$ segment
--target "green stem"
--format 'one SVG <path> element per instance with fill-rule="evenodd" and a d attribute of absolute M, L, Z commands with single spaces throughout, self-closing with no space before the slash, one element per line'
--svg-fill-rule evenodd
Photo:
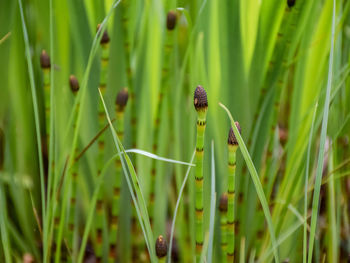
<path fill-rule="evenodd" d="M 221 262 L 226 263 L 227 261 L 227 213 L 228 201 L 228 197 L 226 193 L 223 193 L 220 199 L 220 204 L 219 208 L 220 212 L 220 221 L 221 239 Z"/>
<path fill-rule="evenodd" d="M 194 103 L 197 113 L 197 133 L 196 144 L 195 161 L 196 165 L 195 172 L 195 232 L 196 254 L 196 262 L 200 262 L 204 239 L 203 226 L 203 212 L 204 207 L 203 202 L 203 168 L 204 146 L 204 139 L 206 123 L 207 106 L 208 106 L 207 100 L 207 96 L 205 91 L 200 85 L 196 89 L 194 97 Z"/>
<path fill-rule="evenodd" d="M 175 26 L 174 23 L 176 23 L 176 12 L 170 11 L 167 17 L 167 27 L 165 39 L 164 51 L 161 86 L 160 85 L 159 98 L 158 105 L 156 109 L 154 126 L 153 143 L 153 152 L 156 154 L 160 153 L 158 151 L 159 131 L 161 123 L 161 113 L 163 108 L 164 100 L 165 95 L 168 90 L 169 82 L 169 73 L 172 56 L 171 56 L 173 48 L 174 42 L 174 34 L 175 34 L 173 30 Z M 151 225 L 153 228 L 154 209 L 155 193 L 155 189 L 157 174 L 156 160 L 152 160 L 151 174 L 149 206 L 149 213 Z M 172 23 L 170 24 L 169 19 Z"/>
<path fill-rule="evenodd" d="M 102 262 L 103 252 L 103 243 L 104 239 L 103 234 L 103 228 L 105 215 L 105 211 L 103 197 L 104 196 L 103 185 L 102 185 L 98 196 L 96 208 L 96 222 L 95 226 L 96 230 L 95 251 L 96 257 L 97 262 Z M 109 38 L 106 30 L 105 31 L 101 40 L 101 46 L 102 50 L 101 59 L 101 65 L 100 80 L 99 89 L 101 90 L 102 96 L 105 92 L 106 88 L 106 81 L 108 68 L 109 58 Z M 105 135 L 103 132 L 98 139 L 98 148 L 97 171 L 97 175 L 100 176 L 103 167 L 104 159 Z M 100 100 L 99 104 L 98 115 L 99 128 L 103 129 L 105 125 L 104 110 L 102 102 Z"/>
<path fill-rule="evenodd" d="M 109 242 L 109 256 L 108 261 L 112 263 L 116 260 L 117 256 L 116 251 L 117 242 L 118 226 L 120 206 L 120 191 L 121 185 L 122 167 L 120 158 L 118 157 L 115 162 L 116 168 L 116 176 L 113 187 L 113 192 L 112 211 L 110 223 Z M 118 99 L 121 93 L 126 91 L 126 100 L 127 98 L 127 90 L 124 89 L 119 93 L 117 98 L 116 115 L 116 131 L 120 141 L 123 141 L 124 133 L 124 105 L 120 105 Z"/>
<path fill-rule="evenodd" d="M 229 144 L 228 147 L 228 188 L 227 192 L 228 198 L 227 224 L 227 237 L 228 241 L 227 252 L 227 261 L 232 263 L 234 259 L 235 245 L 235 221 L 234 223 L 235 217 L 235 212 L 234 214 L 235 206 L 234 198 L 235 196 L 235 181 L 236 159 L 236 152 L 238 148 L 238 145 L 233 145 Z"/>

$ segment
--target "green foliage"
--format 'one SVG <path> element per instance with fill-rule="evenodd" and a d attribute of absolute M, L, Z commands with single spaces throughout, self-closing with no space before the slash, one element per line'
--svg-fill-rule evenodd
<path fill-rule="evenodd" d="M 284 17 L 287 1 L 278 0 L 216 1 L 201 0 L 179 1 L 146 0 L 24 1 L 3 0 L 0 5 L 0 134 L 0 262 L 21 262 L 24 255 L 30 253 L 37 262 L 64 261 L 82 262 L 90 248 L 95 249 L 96 202 L 103 196 L 106 216 L 111 214 L 116 169 L 114 160 L 121 158 L 122 174 L 116 255 L 120 262 L 132 262 L 131 216 L 135 208 L 141 240 L 136 252 L 146 261 L 157 261 L 154 249 L 155 237 L 162 235 L 169 241 L 169 249 L 177 248 L 180 262 L 192 262 L 195 255 L 195 189 L 193 153 L 196 143 L 196 112 L 193 106 L 193 91 L 199 84 L 206 89 L 209 102 L 204 147 L 206 153 L 210 152 L 211 140 L 215 143 L 211 154 L 205 154 L 203 160 L 203 231 L 204 243 L 202 256 L 215 262 L 221 261 L 220 212 L 213 210 L 215 199 L 227 190 L 227 132 L 232 120 L 219 108 L 220 101 L 240 124 L 243 136 L 238 136 L 237 167 L 235 181 L 235 260 L 268 262 L 288 259 L 292 262 L 309 261 L 345 262 L 350 252 L 350 216 L 348 207 L 350 163 L 349 137 L 350 131 L 350 1 L 342 0 L 295 0 L 299 11 Z M 125 109 L 124 141 L 122 145 L 114 128 L 116 94 L 125 86 L 134 93 Z M 105 71 L 106 90 L 102 97 L 99 93 L 101 46 L 102 34 L 96 34 L 96 25 L 101 23 L 101 32 L 108 28 L 110 38 L 108 67 Z M 45 115 L 44 77 L 40 66 L 40 54 L 44 48 L 51 58 L 50 85 L 50 122 Z M 70 207 L 72 177 L 71 168 L 77 153 L 83 153 L 77 162 L 77 181 L 74 232 L 66 231 L 71 212 Z M 96 136 L 103 126 L 98 120 L 99 103 L 104 105 L 104 133 L 105 149 L 100 163 L 96 162 L 99 152 Z M 177 23 L 169 41 L 166 28 L 166 17 L 169 10 L 177 11 Z M 107 216 L 103 229 L 103 260 L 108 260 L 109 220 Z M 81 84 L 79 92 L 74 97 L 69 87 L 70 74 L 76 75 Z M 152 225 L 148 219 L 151 190 L 154 198 Z M 153 184 L 151 178 L 152 166 L 158 172 Z M 288 35 L 280 44 L 279 33 Z M 164 64 L 169 68 L 165 79 L 163 74 Z M 137 123 L 133 126 L 131 121 L 136 115 Z M 54 217 L 60 220 L 54 229 Z M 101 176 L 97 177 L 97 170 L 102 167 Z M 74 244 L 67 240 L 72 233 Z M 172 44 L 171 49 L 164 48 L 168 43 Z"/>

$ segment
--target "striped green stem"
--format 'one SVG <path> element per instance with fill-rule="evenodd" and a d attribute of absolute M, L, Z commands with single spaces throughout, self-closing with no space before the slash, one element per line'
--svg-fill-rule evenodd
<path fill-rule="evenodd" d="M 280 100 L 283 89 L 285 85 L 286 74 L 288 70 L 288 62 L 289 54 L 291 43 L 297 27 L 297 22 L 299 17 L 301 5 L 303 1 L 298 1 L 298 3 L 292 8 L 288 6 L 287 8 L 290 12 L 290 16 L 289 20 L 287 24 L 285 43 L 285 48 L 284 52 L 282 56 L 282 62 L 281 69 L 276 86 L 276 91 L 274 101 L 274 105 L 271 123 L 271 127 L 269 133 L 269 141 L 267 149 L 266 158 L 267 158 L 266 163 L 265 173 L 263 175 L 263 182 L 267 181 L 265 189 L 267 200 L 269 200 L 272 192 L 277 173 L 272 166 L 274 158 L 273 154 L 276 130 L 278 126 L 278 115 L 280 107 Z"/>
<path fill-rule="evenodd" d="M 158 148 L 159 132 L 159 128 L 161 124 L 161 111 L 162 111 L 165 94 L 167 91 L 169 84 L 168 82 L 169 78 L 169 73 L 171 58 L 172 58 L 171 54 L 173 49 L 174 41 L 174 31 L 176 24 L 177 16 L 174 11 L 170 11 L 167 16 L 166 31 L 164 50 L 161 87 L 160 88 L 158 105 L 156 109 L 154 126 L 153 143 L 153 152 L 157 155 Z M 155 187 L 157 175 L 156 164 L 156 160 L 152 160 L 151 175 L 150 189 L 149 214 L 151 226 L 153 226 L 154 211 L 155 191 Z"/>
<path fill-rule="evenodd" d="M 78 168 L 78 163 L 74 160 L 71 170 L 72 179 L 71 190 L 70 204 L 69 208 L 68 227 L 68 247 L 71 251 L 71 257 L 67 260 L 70 262 L 74 262 L 75 251 L 74 236 L 75 223 L 76 211 L 76 199 Z M 74 75 L 71 75 L 69 79 L 70 88 L 75 98 L 79 88 L 79 83 L 77 79 Z M 76 157 L 78 153 L 78 149 L 76 147 L 75 152 L 75 157 Z M 79 104 L 76 109 L 77 113 L 79 109 Z"/>
<path fill-rule="evenodd" d="M 228 201 L 228 197 L 227 193 L 223 193 L 221 196 L 219 205 L 220 217 L 221 240 L 221 254 L 222 262 L 225 263 L 227 262 L 227 217 Z"/>
<path fill-rule="evenodd" d="M 117 257 L 116 250 L 117 242 L 118 226 L 120 206 L 120 192 L 122 173 L 122 167 L 120 158 L 117 158 L 115 163 L 116 167 L 116 175 L 113 187 L 113 195 L 111 216 L 110 220 L 109 243 L 109 254 L 108 261 L 111 263 L 115 262 Z M 123 141 L 124 133 L 124 117 L 125 107 L 127 103 L 128 97 L 128 92 L 127 88 L 123 88 L 117 95 L 116 102 L 116 131 L 120 141 Z"/>
<path fill-rule="evenodd" d="M 204 210 L 203 197 L 203 168 L 204 146 L 204 139 L 206 123 L 206 118 L 208 105 L 207 96 L 206 92 L 203 87 L 197 85 L 194 95 L 194 105 L 197 112 L 197 131 L 196 146 L 195 161 L 196 165 L 195 172 L 195 232 L 196 254 L 196 262 L 200 262 L 204 239 L 203 226 L 203 214 Z"/>
<path fill-rule="evenodd" d="M 49 143 L 50 121 L 50 71 L 51 65 L 50 58 L 46 51 L 44 50 L 43 50 L 40 57 L 40 62 L 43 73 L 44 94 L 45 100 L 45 118 L 46 128 L 47 142 L 47 146 Z"/>
<path fill-rule="evenodd" d="M 96 260 L 98 262 L 102 262 L 103 250 L 103 226 L 105 215 L 105 211 L 103 197 L 103 188 L 102 186 L 98 195 L 96 209 L 96 222 L 95 220 L 96 236 L 95 248 Z M 109 59 L 109 36 L 106 29 L 104 32 L 100 42 L 102 51 L 101 56 L 100 79 L 99 88 L 101 91 L 102 95 L 104 95 L 106 88 L 106 83 L 108 67 Z M 104 159 L 105 135 L 103 132 L 98 139 L 98 148 L 97 171 L 97 175 L 100 176 L 103 167 Z M 99 128 L 103 129 L 105 125 L 104 109 L 103 105 L 101 101 L 99 101 L 98 116 Z M 96 28 L 99 29 L 100 25 Z"/>
<path fill-rule="evenodd" d="M 227 252 L 227 262 L 233 262 L 235 253 L 235 204 L 234 200 L 235 196 L 235 182 L 236 160 L 236 152 L 238 148 L 238 142 L 235 136 L 232 128 L 230 128 L 228 139 L 228 185 L 227 194 L 228 198 L 227 217 L 227 237 L 228 241 Z M 235 124 L 240 132 L 240 126 L 238 122 L 235 122 Z"/>

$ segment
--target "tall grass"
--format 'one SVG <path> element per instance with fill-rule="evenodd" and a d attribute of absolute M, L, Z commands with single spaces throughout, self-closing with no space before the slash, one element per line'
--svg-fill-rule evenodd
<path fill-rule="evenodd" d="M 103 224 L 102 261 L 108 258 L 110 240 L 116 240 L 116 256 L 120 262 L 131 262 L 132 249 L 131 218 L 135 214 L 141 243 L 136 254 L 138 261 L 157 262 L 155 247 L 156 237 L 162 235 L 169 245 L 166 261 L 192 262 L 196 256 L 195 172 L 199 168 L 189 163 L 196 145 L 196 113 L 193 108 L 193 90 L 199 85 L 205 86 L 210 104 L 206 120 L 206 133 L 203 144 L 207 154 L 213 140 L 216 149 L 203 157 L 203 236 L 202 261 L 222 262 L 221 231 L 225 227 L 214 207 L 217 197 L 227 191 L 227 131 L 233 120 L 220 108 L 219 101 L 243 128 L 241 137 L 233 127 L 239 146 L 235 184 L 235 233 L 234 240 L 235 262 L 308 261 L 346 262 L 350 253 L 349 197 L 350 71 L 350 2 L 345 0 L 297 0 L 288 14 L 285 10 L 293 1 L 281 0 L 217 1 L 195 0 L 186 1 L 134 0 L 39 1 L 3 0 L 0 4 L 0 78 L 2 86 L 0 92 L 0 153 L 0 262 L 21 262 L 24 255 L 34 257 L 37 262 L 79 262 L 96 256 L 94 249 L 96 201 L 102 198 L 107 216 L 116 205 L 113 190 L 117 175 L 121 174 L 118 225 L 111 237 L 108 229 L 110 217 L 106 216 Z M 101 69 L 99 44 L 103 34 L 96 33 L 97 23 L 102 23 L 99 32 L 108 31 L 110 38 L 108 67 L 105 80 L 107 88 L 103 96 L 98 89 Z M 116 94 L 126 86 L 130 92 L 130 105 L 125 108 L 123 145 L 119 137 L 118 121 L 114 120 Z M 49 97 L 44 90 L 44 75 L 40 66 L 40 53 L 45 49 L 51 58 Z M 80 91 L 73 97 L 67 80 L 72 73 L 80 80 Z M 176 29 L 168 33 L 166 19 L 170 9 L 177 16 Z M 97 142 L 100 138 L 101 133 L 105 143 L 104 156 L 98 164 L 99 152 Z M 45 130 L 49 130 L 48 156 L 44 155 Z M 105 120 L 104 126 L 96 120 L 99 109 Z M 45 105 L 50 104 L 50 115 L 45 115 Z M 119 157 L 121 162 L 120 171 L 114 164 Z M 171 42 L 171 59 L 166 47 Z M 75 203 L 71 207 L 71 197 L 76 194 Z M 74 227 L 74 231 L 67 231 L 68 224 Z M 164 77 L 163 68 L 170 69 Z M 276 61 L 272 70 L 270 61 Z M 157 175 L 152 179 L 153 168 Z M 80 175 L 72 178 L 73 172 Z"/>

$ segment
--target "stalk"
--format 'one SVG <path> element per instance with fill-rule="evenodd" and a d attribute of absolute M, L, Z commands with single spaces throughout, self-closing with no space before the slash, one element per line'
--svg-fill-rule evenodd
<path fill-rule="evenodd" d="M 97 262 L 101 262 L 103 253 L 103 231 L 104 213 L 103 190 L 102 186 L 98 196 L 96 208 L 96 216 L 97 216 L 95 225 L 96 229 L 96 247 L 95 251 L 96 257 Z M 109 58 L 109 43 L 110 39 L 106 29 L 102 37 L 100 42 L 102 50 L 101 59 L 101 64 L 100 81 L 99 88 L 101 91 L 102 95 L 104 95 L 106 88 L 106 82 L 108 66 Z M 100 176 L 104 161 L 104 153 L 105 137 L 104 133 L 99 136 L 98 142 L 98 149 L 97 172 L 97 176 Z M 103 103 L 99 101 L 98 118 L 99 124 L 99 128 L 102 129 L 104 128 L 104 120 L 105 122 L 104 113 Z M 100 25 L 98 25 L 97 30 L 99 29 Z"/>
<path fill-rule="evenodd" d="M 200 262 L 203 245 L 204 238 L 203 231 L 203 211 L 204 207 L 203 202 L 203 168 L 204 146 L 204 139 L 206 123 L 206 117 L 208 105 L 207 96 L 206 92 L 202 86 L 197 86 L 194 95 L 194 106 L 197 112 L 197 133 L 196 146 L 195 161 L 196 165 L 195 172 L 195 232 L 196 254 L 196 262 Z"/>
<path fill-rule="evenodd" d="M 121 161 L 118 157 L 115 163 L 116 167 L 116 175 L 113 187 L 113 192 L 112 211 L 110 223 L 109 240 L 109 256 L 108 261 L 112 263 L 116 261 L 117 256 L 116 251 L 117 242 L 118 226 L 120 206 L 120 190 L 121 184 L 122 170 Z M 118 136 L 121 141 L 123 141 L 124 133 L 124 115 L 125 109 L 128 99 L 128 89 L 124 88 L 117 94 L 116 103 L 116 131 Z"/>
<path fill-rule="evenodd" d="M 281 65 L 280 59 L 285 49 L 285 41 L 287 24 L 291 12 L 291 8 L 294 6 L 295 0 L 286 0 L 287 4 L 283 15 L 281 25 L 278 32 L 276 37 L 276 41 L 274 51 L 268 64 L 268 67 L 266 75 L 263 86 L 261 89 L 258 104 L 254 116 L 253 123 L 257 123 L 258 118 L 262 108 L 266 93 L 267 93 L 268 89 L 273 88 L 274 84 L 275 84 L 279 69 Z M 252 141 L 252 136 L 255 129 L 251 129 L 249 138 L 248 143 L 248 147 L 250 148 Z"/>
<path fill-rule="evenodd" d="M 164 97 L 166 92 L 169 85 L 168 83 L 170 63 L 171 57 L 171 52 L 173 48 L 174 42 L 174 31 L 176 24 L 177 16 L 174 11 L 169 11 L 167 16 L 166 29 L 166 37 L 164 48 L 164 56 L 162 72 L 162 83 L 160 89 L 158 106 L 156 110 L 155 117 L 154 127 L 153 142 L 153 152 L 157 155 L 159 136 L 159 129 L 161 122 L 161 111 L 163 107 Z M 155 187 L 157 175 L 156 164 L 156 160 L 152 160 L 151 176 L 150 191 L 149 214 L 151 226 L 153 226 L 154 210 L 155 191 Z"/>
<path fill-rule="evenodd" d="M 69 262 L 74 262 L 75 251 L 74 244 L 74 231 L 75 227 L 76 207 L 76 195 L 77 183 L 78 169 L 78 165 L 76 161 L 74 161 L 71 170 L 72 177 L 71 191 L 70 204 L 68 222 L 68 248 L 72 250 L 71 256 Z M 79 90 L 79 83 L 77 79 L 74 75 L 71 75 L 69 79 L 70 88 L 74 96 L 75 97 L 77 96 L 76 95 Z M 75 150 L 75 159 L 77 155 L 77 147 Z M 79 107 L 75 108 L 78 112 L 79 108 Z"/>
<path fill-rule="evenodd" d="M 162 235 L 161 235 L 157 238 L 156 242 L 155 247 L 156 254 L 158 258 L 158 262 L 161 263 L 165 263 L 166 261 L 166 259 L 168 247 L 166 240 L 164 239 Z"/>
<path fill-rule="evenodd" d="M 40 58 L 40 62 L 43 74 L 44 93 L 45 101 L 45 119 L 46 127 L 47 143 L 47 147 L 49 143 L 50 129 L 50 71 L 51 65 L 50 58 L 46 51 L 44 50 L 43 49 Z M 47 148 L 47 153 L 48 151 L 48 146 Z"/>
<path fill-rule="evenodd" d="M 130 41 L 131 37 L 131 33 L 129 28 L 130 18 L 130 6 L 131 0 L 121 1 L 122 19 L 123 39 L 124 43 L 125 61 L 125 66 L 127 79 L 127 83 L 128 89 L 130 93 L 130 97 L 131 135 L 131 144 L 132 148 L 136 148 L 136 138 L 137 116 L 135 98 L 135 91 L 133 85 L 132 77 L 131 58 L 131 43 Z M 137 216 L 133 202 L 131 201 L 132 212 L 131 219 L 131 227 L 132 237 L 131 241 L 132 261 L 138 261 L 140 252 L 138 246 L 140 231 L 138 228 L 137 220 Z M 136 162 L 134 160 L 134 166 L 136 173 L 137 171 Z"/>
<path fill-rule="evenodd" d="M 228 240 L 227 255 L 227 262 L 234 262 L 235 244 L 235 221 L 234 223 L 235 217 L 235 204 L 234 200 L 235 194 L 235 181 L 236 159 L 236 152 L 238 148 L 238 142 L 234 134 L 232 127 L 231 127 L 229 132 L 228 139 L 228 187 L 227 192 L 228 197 L 227 220 L 227 236 Z M 238 122 L 235 122 L 237 129 L 241 132 L 240 126 Z"/>
<path fill-rule="evenodd" d="M 272 166 L 274 158 L 273 153 L 275 138 L 276 129 L 278 126 L 278 115 L 280 107 L 280 100 L 283 89 L 285 85 L 285 76 L 288 69 L 288 55 L 290 48 L 291 42 L 297 27 L 297 22 L 299 17 L 300 11 L 300 5 L 303 1 L 298 1 L 298 4 L 294 6 L 295 2 L 294 0 L 293 5 L 290 5 L 292 1 L 289 0 L 287 8 L 291 13 L 286 33 L 285 48 L 282 61 L 281 70 L 278 80 L 276 84 L 276 92 L 274 100 L 274 105 L 271 125 L 271 129 L 269 131 L 269 141 L 267 149 L 266 158 L 266 167 L 265 172 L 263 175 L 263 182 L 267 181 L 265 189 L 267 200 L 269 200 L 273 189 L 273 185 L 275 181 L 277 172 L 272 169 Z M 267 176 L 267 180 L 265 179 Z"/>
<path fill-rule="evenodd" d="M 228 202 L 228 198 L 227 193 L 223 193 L 221 196 L 219 205 L 220 217 L 221 237 L 221 254 L 222 262 L 225 263 L 227 262 L 227 216 Z"/>

